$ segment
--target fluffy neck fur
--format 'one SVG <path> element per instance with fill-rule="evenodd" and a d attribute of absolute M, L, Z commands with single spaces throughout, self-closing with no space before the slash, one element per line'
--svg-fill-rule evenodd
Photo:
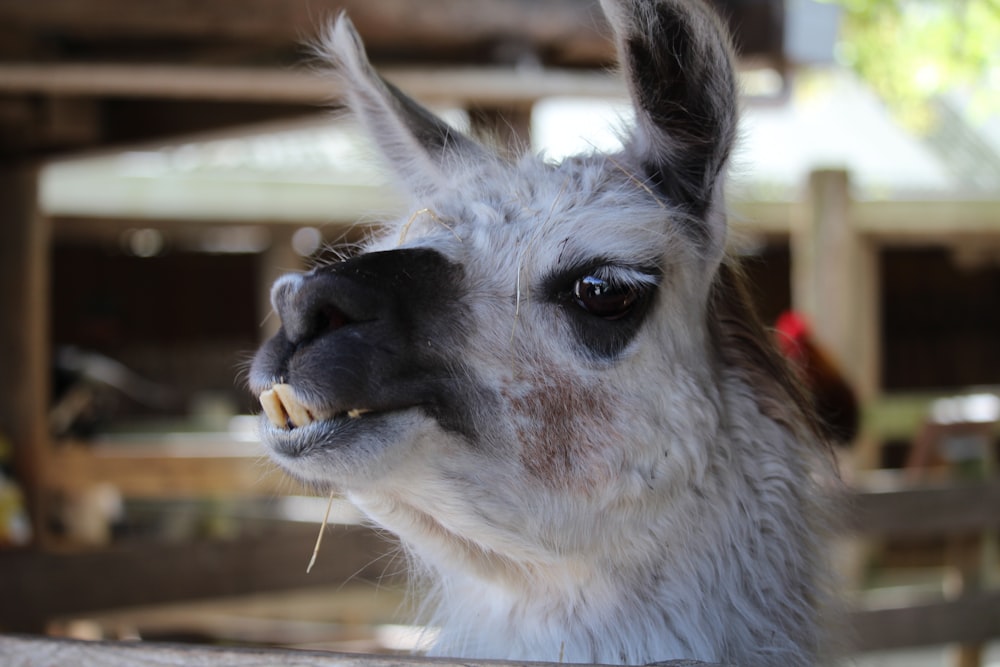
<path fill-rule="evenodd" d="M 378 319 L 376 329 L 426 355 L 428 365 L 461 388 L 436 395 L 450 421 L 418 409 L 392 410 L 354 428 L 354 442 L 332 446 L 279 432 L 276 446 L 299 474 L 337 486 L 379 526 L 397 534 L 431 589 L 427 619 L 442 630 L 434 653 L 481 658 L 639 664 L 681 657 L 751 666 L 811 664 L 821 652 L 818 621 L 825 609 L 820 526 L 825 525 L 823 451 L 801 395 L 750 310 L 737 273 L 722 261 L 727 235 L 722 195 L 723 172 L 735 136 L 737 104 L 729 38 L 711 8 L 697 0 L 601 0 L 616 40 L 637 119 L 621 154 L 582 157 L 552 167 L 529 161 L 510 165 L 441 121 L 377 76 L 348 20 L 334 24 L 326 50 L 348 105 L 373 138 L 415 203 L 415 213 L 373 250 L 432 248 L 443 263 L 462 267 L 462 288 L 450 296 L 435 335 L 411 341 L 413 328 Z M 629 275 L 654 288 L 627 319 L 607 318 L 571 296 L 595 271 L 613 293 Z M 314 348 L 345 364 L 332 341 L 347 342 L 353 329 L 348 326 L 316 339 Z M 329 380 L 336 392 L 357 390 L 303 366 L 293 385 Z M 271 351 L 300 350 L 302 341 L 287 337 Z M 314 322 L 285 299 L 291 320 Z M 262 371 L 261 389 L 279 380 Z M 400 286 L 397 300 L 409 304 L 409 292 Z"/>
<path fill-rule="evenodd" d="M 817 438 L 798 388 L 775 354 L 746 302 L 736 271 L 723 265 L 713 296 L 709 328 L 717 364 L 718 412 L 710 431 L 699 434 L 708 457 L 702 474 L 688 480 L 668 498 L 631 509 L 628 526 L 608 536 L 607 548 L 588 555 L 510 557 L 489 551 L 456 536 L 404 498 L 385 493 L 353 498 L 358 505 L 401 537 L 430 591 L 424 606 L 427 623 L 441 630 L 432 654 L 520 660 L 641 664 L 680 655 L 712 662 L 737 662 L 745 666 L 814 664 L 826 650 L 817 619 L 826 610 L 826 582 L 816 579 L 816 572 L 824 572 L 821 530 L 826 492 L 817 480 L 833 478 L 828 460 L 807 441 Z"/>

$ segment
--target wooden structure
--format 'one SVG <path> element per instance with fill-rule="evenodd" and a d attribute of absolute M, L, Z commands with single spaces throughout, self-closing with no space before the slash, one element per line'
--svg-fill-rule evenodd
<path fill-rule="evenodd" d="M 44 506 L 51 491 L 72 489 L 102 479 L 125 485 L 129 492 L 166 494 L 247 489 L 251 469 L 224 452 L 192 461 L 152 447 L 139 457 L 85 447 L 53 448 L 45 425 L 49 396 L 49 267 L 53 225 L 37 211 L 39 162 L 57 155 L 304 115 L 336 101 L 336 91 L 319 76 L 296 67 L 307 59 L 302 44 L 331 16 L 346 9 L 361 31 L 376 63 L 387 68 L 398 82 L 423 100 L 444 101 L 473 109 L 480 124 L 523 128 L 526 111 L 537 97 L 560 92 L 602 95 L 619 88 L 604 71 L 614 54 L 595 0 L 489 1 L 472 5 L 461 0 L 422 2 L 418 13 L 406 0 L 254 0 L 250 3 L 219 0 L 191 5 L 171 0 L 135 4 L 121 0 L 56 1 L 30 5 L 14 0 L 0 0 L 0 230 L 3 330 L 0 336 L 0 382 L 17 390 L 0 408 L 0 430 L 14 442 L 18 475 L 27 484 L 37 532 L 44 535 Z M 739 31 L 744 57 L 783 66 L 781 2 L 773 0 L 721 4 Z M 523 121 L 512 125 L 499 122 L 500 113 Z M 265 259 L 273 267 L 286 257 Z M 160 482 L 141 471 L 155 470 Z"/>
<path fill-rule="evenodd" d="M 35 552 L 25 550 L 0 551 L 0 564 L 8 575 L 0 579 L 0 627 L 8 631 L 41 632 L 52 619 L 100 610 L 206 598 L 338 585 L 351 579 L 374 581 L 383 575 L 383 567 L 373 555 L 391 550 L 392 546 L 369 530 L 358 527 L 330 527 L 327 541 L 332 544 L 319 566 L 307 576 L 306 564 L 316 538 L 315 524 L 284 527 L 236 539 L 174 543 L 157 542 L 100 549 Z"/>
<path fill-rule="evenodd" d="M 63 665 L 78 667 L 91 667 L 146 666 L 153 667 L 201 665 L 217 667 L 249 667 L 261 665 L 308 667 L 523 667 L 524 663 L 416 658 L 406 658 L 383 656 L 361 656 L 305 651 L 292 652 L 272 650 L 192 647 L 174 645 L 116 644 L 16 637 L 0 637 L 0 656 L 8 667 L 55 667 Z M 663 667 L 712 667 L 708 663 L 683 660 L 657 663 Z M 540 666 L 547 663 L 532 663 Z"/>
<path fill-rule="evenodd" d="M 215 594 L 243 593 L 247 579 L 259 582 L 269 590 L 306 585 L 301 570 L 279 569 L 279 577 L 261 576 L 277 562 L 302 561 L 309 550 L 312 530 L 298 533 L 296 538 L 278 543 L 271 537 L 235 544 L 163 547 L 143 551 L 121 549 L 111 554 L 30 556 L 26 554 L 0 554 L 4 570 L 21 574 L 20 580 L 8 577 L 0 581 L 0 595 L 26 603 L 0 620 L 7 627 L 34 614 L 86 612 L 104 605 L 135 604 L 198 597 L 198 588 L 208 578 L 216 579 Z M 873 481 L 871 485 L 888 487 L 856 495 L 848 501 L 855 509 L 845 529 L 861 535 L 881 539 L 939 536 L 962 537 L 1000 529 L 1000 482 L 992 481 L 953 486 L 915 487 Z M 850 613 L 848 625 L 854 651 L 868 651 L 959 642 L 976 644 L 1000 637 L 1000 591 L 971 590 L 952 598 L 937 598 L 890 607 L 858 608 Z M 55 658 L 46 664 L 85 664 L 88 659 L 97 662 L 144 660 L 159 656 L 162 665 L 186 655 L 190 661 L 217 655 L 200 649 L 165 649 L 114 644 L 80 645 L 64 642 L 0 637 L 0 655 L 6 664 L 37 664 L 16 662 L 41 653 Z M 338 529 L 332 570 L 314 572 L 312 585 L 340 581 L 352 576 L 378 578 L 381 569 L 369 555 L 388 546 L 374 543 L 369 532 L 356 529 Z M 104 570 L 111 558 L 116 576 L 113 587 L 102 586 L 103 600 L 84 590 L 93 586 L 86 575 L 98 560 Z M 185 567 L 196 570 L 188 575 L 188 589 L 168 591 L 156 583 L 183 581 L 176 571 Z M 221 664 L 254 664 L 254 652 L 236 653 Z M 401 659 L 397 664 L 423 665 L 422 659 Z M 324 654 L 333 666 L 347 658 Z M 56 598 L 63 604 L 57 609 L 44 607 Z M 36 584 L 45 580 L 48 591 L 40 591 Z M 231 563 L 243 563 L 234 571 Z"/>

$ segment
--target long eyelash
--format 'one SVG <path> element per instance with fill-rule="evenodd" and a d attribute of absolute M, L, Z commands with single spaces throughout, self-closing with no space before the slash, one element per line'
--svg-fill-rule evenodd
<path fill-rule="evenodd" d="M 658 274 L 646 270 L 625 266 L 610 264 L 603 264 L 587 272 L 596 277 L 618 286 L 639 288 L 655 286 L 659 281 Z"/>
<path fill-rule="evenodd" d="M 542 284 L 540 294 L 545 294 L 549 300 L 562 303 L 574 301 L 573 287 L 579 279 L 588 275 L 608 282 L 617 289 L 635 289 L 646 293 L 659 285 L 661 278 L 661 271 L 655 267 L 642 267 L 617 264 L 611 261 L 598 261 L 591 263 L 578 263 L 551 275 Z"/>

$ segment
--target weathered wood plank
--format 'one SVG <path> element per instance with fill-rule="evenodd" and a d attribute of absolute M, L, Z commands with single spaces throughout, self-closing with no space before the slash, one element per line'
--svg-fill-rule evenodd
<path fill-rule="evenodd" d="M 1000 638 L 1000 590 L 967 595 L 955 600 L 916 604 L 904 607 L 854 611 L 851 617 L 851 629 L 853 636 L 852 649 L 859 652 L 918 646 L 928 646 L 952 643 L 978 643 Z"/>
<path fill-rule="evenodd" d="M 30 637 L 0 636 L 0 657 L 5 665 L 29 667 L 64 665 L 238 665 L 246 667 L 265 664 L 340 667 L 397 667 L 429 665 L 446 665 L 496 667 L 521 663 L 482 661 L 456 661 L 409 657 L 364 656 L 300 651 L 296 652 L 248 649 L 228 649 L 136 643 L 88 642 Z M 953 600 L 896 608 L 857 611 L 851 615 L 852 649 L 859 652 L 927 645 L 937 645 L 956 641 L 969 642 L 983 641 L 1000 636 L 1000 592 L 995 591 Z M 661 663 L 673 667 L 688 667 L 704 663 L 681 661 Z"/>
<path fill-rule="evenodd" d="M 885 491 L 857 492 L 848 499 L 848 529 L 859 534 L 883 538 L 926 537 L 974 534 L 1000 527 L 1000 481 L 992 480 L 985 482 L 967 483 L 937 486 L 921 486 L 900 487 Z"/>
<path fill-rule="evenodd" d="M 302 667 L 523 667 L 550 665 L 546 663 L 442 659 L 414 657 L 344 654 L 309 651 L 286 651 L 271 649 L 246 649 L 138 643 L 88 642 L 20 636 L 0 636 L 0 658 L 6 667 L 125 667 L 165 667 L 173 665 L 191 667 L 261 667 L 265 666 Z M 688 660 L 657 662 L 657 667 L 709 667 L 707 663 Z"/>
<path fill-rule="evenodd" d="M 257 54 L 295 46 L 343 9 L 349 14 L 375 57 L 403 59 L 475 58 L 510 61 L 524 56 L 576 66 L 606 67 L 615 55 L 597 0 L 422 0 L 417 12 L 411 0 L 215 0 L 193 3 L 186 0 L 147 0 L 141 4 L 124 0 L 48 0 L 36 4 L 15 0 L 0 0 L 0 25 L 9 26 L 17 34 L 40 34 L 71 39 L 83 44 L 124 43 L 135 51 L 152 40 L 174 44 L 175 52 L 184 44 L 199 44 L 193 54 L 234 44 L 251 45 Z M 737 35 L 738 48 L 744 55 L 776 61 L 782 57 L 783 4 L 776 0 L 719 0 L 717 4 Z"/>
<path fill-rule="evenodd" d="M 259 443 L 204 443 L 199 452 L 196 436 L 191 436 L 194 441 L 184 446 L 155 445 L 150 443 L 110 446 L 78 444 L 63 444 L 54 448 L 44 472 L 43 483 L 47 490 L 71 493 L 80 492 L 99 484 L 111 484 L 127 498 L 159 498 L 216 497 L 222 494 L 271 497 L 300 490 L 297 484 L 267 460 Z"/>
<path fill-rule="evenodd" d="M 41 479 L 45 469 L 49 446 L 45 417 L 49 398 L 49 313 L 48 309 L 50 221 L 38 211 L 38 170 L 34 164 L 0 164 L 0 312 L 4 321 L 0 325 L 0 385 L 5 389 L 0 404 L 0 433 L 13 444 L 15 470 L 25 488 L 36 534 L 42 525 L 42 492 Z"/>
<path fill-rule="evenodd" d="M 819 170 L 811 173 L 806 199 L 791 227 L 793 306 L 807 316 L 816 337 L 831 355 L 863 402 L 875 395 L 879 386 L 878 316 L 877 297 L 879 290 L 876 252 L 873 243 L 858 234 L 851 223 L 856 205 L 850 196 L 849 177 L 844 170 Z"/>
<path fill-rule="evenodd" d="M 241 649 L 141 643 L 85 642 L 71 640 L 21 636 L 0 636 L 0 661 L 10 667 L 142 667 L 197 666 L 212 667 L 261 667 L 268 665 L 287 667 L 356 667 L 361 664 L 377 667 L 389 667 L 394 663 L 341 657 L 317 652 Z"/>
<path fill-rule="evenodd" d="M 210 599 L 120 608 L 61 617 L 49 625 L 49 635 L 57 637 L 118 640 L 136 637 L 152 642 L 175 642 L 238 646 L 309 648 L 317 650 L 375 653 L 395 652 L 422 645 L 418 628 L 397 625 L 407 620 L 406 582 L 357 580 L 311 587 Z"/>
<path fill-rule="evenodd" d="M 318 525 L 304 524 L 268 532 L 257 537 L 228 541 L 172 543 L 159 542 L 89 551 L 66 552 L 0 551 L 0 628 L 17 631 L 39 632 L 47 621 L 57 616 L 112 608 L 301 588 L 342 582 L 352 579 L 374 579 L 382 575 L 387 562 L 380 557 L 396 548 L 371 531 L 356 527 L 330 526 L 317 564 L 309 575 L 305 571 L 315 541 Z"/>
<path fill-rule="evenodd" d="M 83 40 L 101 41 L 155 39 L 181 41 L 254 42 L 258 49 L 297 43 L 317 32 L 324 22 L 346 9 L 372 51 L 413 54 L 438 54 L 505 42 L 523 44 L 525 50 L 541 53 L 563 52 L 563 45 L 572 50 L 561 57 L 584 63 L 607 63 L 614 55 L 596 0 L 480 0 L 472 4 L 464 0 L 422 0 L 419 12 L 409 0 L 216 0 L 193 3 L 183 0 L 148 0 L 142 4 L 121 0 L 48 0 L 43 3 L 27 3 L 16 0 L 0 0 L 0 23 L 23 30 L 68 36 Z"/>
<path fill-rule="evenodd" d="M 198 99 L 234 102 L 258 102 L 326 105 L 336 100 L 338 92 L 333 80 L 314 71 L 273 67 L 222 67 L 163 64 L 95 64 L 2 63 L 0 67 L 0 90 L 6 93 L 101 97 L 107 96 L 164 98 L 189 100 Z M 496 67 L 404 68 L 381 68 L 382 74 L 416 98 L 429 102 L 491 106 L 529 103 L 546 96 L 622 97 L 626 94 L 623 82 L 609 73 L 552 69 L 528 71 Z"/>
<path fill-rule="evenodd" d="M 95 553 L 59 554 L 0 553 L 0 601 L 0 625 L 16 629 L 38 628 L 53 615 L 173 600 L 194 599 L 334 583 L 356 576 L 375 577 L 382 571 L 376 556 L 392 548 L 364 530 L 336 528 L 337 536 L 327 540 L 327 550 L 337 554 L 309 576 L 293 564 L 305 562 L 315 536 L 312 525 L 301 530 L 226 544 L 154 545 Z M 1000 481 L 954 487 L 905 489 L 859 494 L 850 501 L 855 510 L 852 528 L 860 533 L 893 537 L 972 533 L 1000 525 Z M 976 642 L 1000 636 L 1000 591 L 896 609 L 859 610 L 850 615 L 858 650 L 864 651 L 957 641 Z"/>
<path fill-rule="evenodd" d="M 852 224 L 859 232 L 877 236 L 882 241 L 923 243 L 941 240 L 943 234 L 956 234 L 968 237 L 994 237 L 1000 228 L 1000 203 L 995 199 L 984 199 L 975 200 L 947 199 L 932 201 L 875 201 L 863 202 L 852 210 L 853 217 Z"/>
<path fill-rule="evenodd" d="M 7 666 L 78 665 L 239 665 L 247 667 L 260 664 L 283 665 L 320 665 L 343 667 L 396 667 L 432 665 L 499 667 L 520 663 L 438 660 L 424 658 L 334 654 L 317 652 L 210 648 L 146 643 L 84 642 L 36 637 L 0 636 L 0 659 Z M 851 651 L 862 652 L 917 646 L 929 646 L 957 642 L 980 642 L 1000 637 L 1000 591 L 965 596 L 957 600 L 928 603 L 905 607 L 856 611 L 850 616 Z M 677 661 L 659 664 L 686 667 L 704 664 L 690 661 Z"/>
<path fill-rule="evenodd" d="M 1000 228 L 1000 200 L 993 198 L 966 199 L 851 201 L 850 222 L 856 231 L 881 243 L 918 244 L 947 244 L 980 238 L 994 238 Z M 757 232 L 781 235 L 789 233 L 799 212 L 795 210 L 798 204 L 786 201 L 745 201 L 733 200 L 732 205 L 736 215 L 733 221 L 737 226 Z"/>

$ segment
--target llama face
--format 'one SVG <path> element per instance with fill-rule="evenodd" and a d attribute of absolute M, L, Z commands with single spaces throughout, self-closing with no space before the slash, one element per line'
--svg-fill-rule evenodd
<path fill-rule="evenodd" d="M 250 382 L 275 417 L 263 432 L 278 461 L 299 477 L 345 489 L 388 478 L 433 454 L 482 466 L 482 455 L 508 463 L 515 480 L 530 476 L 553 487 L 573 482 L 595 488 L 636 465 L 621 443 L 660 429 L 664 404 L 686 403 L 685 382 L 700 386 L 709 367 L 703 326 L 706 297 L 725 239 L 725 223 L 718 206 L 719 174 L 728 155 L 735 121 L 734 95 L 727 42 L 710 11 L 703 7 L 636 1 L 605 4 L 618 39 L 637 112 L 638 126 L 622 154 L 583 156 L 554 166 L 530 157 L 511 165 L 446 125 L 376 76 L 350 23 L 342 17 L 328 37 L 328 52 L 350 107 L 381 148 L 414 200 L 413 213 L 356 259 L 278 282 L 272 295 L 283 329 L 256 357 Z M 647 398 L 650 381 L 658 384 L 654 400 Z"/>
<path fill-rule="evenodd" d="M 394 495 L 431 486 L 439 500 L 447 480 L 465 480 L 451 490 L 457 504 L 473 499 L 459 496 L 461 488 L 474 488 L 479 512 L 493 506 L 510 513 L 529 497 L 554 496 L 544 503 L 581 507 L 580 500 L 645 489 L 649 478 L 664 480 L 662 442 L 663 408 L 671 393 L 701 384 L 699 359 L 706 355 L 697 332 L 668 323 L 689 320 L 704 306 L 706 263 L 677 214 L 634 182 L 635 175 L 614 158 L 591 156 L 553 165 L 529 158 L 513 166 L 492 160 L 451 189 L 424 197 L 412 217 L 390 233 L 357 258 L 280 280 L 273 290 L 274 305 L 283 330 L 261 349 L 251 375 L 259 394 L 284 384 L 276 423 L 266 422 L 262 431 L 275 459 L 296 477 L 362 497 L 391 488 Z M 650 390 L 645 379 L 651 369 L 672 391 Z M 506 480 L 494 489 L 476 480 L 484 474 Z M 678 450 L 671 465 L 681 466 L 686 456 Z M 437 514 L 433 501 L 420 510 Z"/>

